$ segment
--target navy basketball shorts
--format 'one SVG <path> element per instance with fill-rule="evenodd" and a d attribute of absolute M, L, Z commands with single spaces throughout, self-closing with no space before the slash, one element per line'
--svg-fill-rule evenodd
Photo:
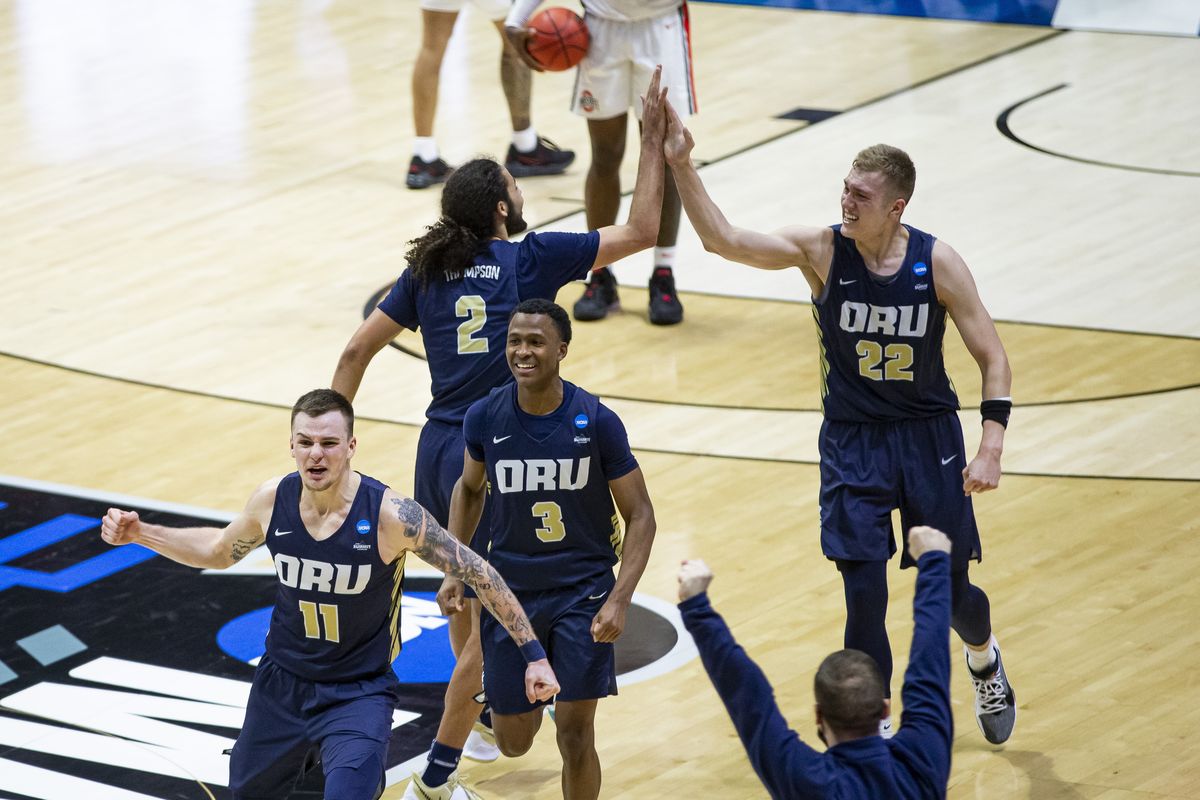
<path fill-rule="evenodd" d="M 448 522 L 451 497 L 454 486 L 462 474 L 465 445 L 461 426 L 434 420 L 427 420 L 420 433 L 416 459 L 414 487 L 414 499 L 422 506 L 445 528 Z M 482 557 L 487 558 L 489 522 L 489 504 L 485 502 L 484 510 L 471 543 L 472 549 Z"/>
<path fill-rule="evenodd" d="M 952 567 L 963 569 L 969 560 L 981 560 L 980 542 L 970 496 L 964 496 L 962 471 L 966 464 L 961 426 L 957 414 L 952 412 L 933 417 L 878 423 L 823 422 L 819 438 L 821 486 L 820 493 L 821 540 L 823 554 L 834 560 L 878 561 L 890 559 L 897 549 L 892 523 L 892 510 L 899 509 L 904 536 L 911 526 L 928 525 L 944 531 L 952 542 Z M 900 566 L 915 566 L 905 547 Z"/>
<path fill-rule="evenodd" d="M 591 700 L 617 694 L 615 651 L 613 643 L 595 643 L 591 631 L 593 619 L 606 600 L 615 582 L 611 571 L 573 586 L 539 591 L 515 592 L 524 609 L 560 683 L 559 701 Z M 480 634 L 484 663 L 484 691 L 493 712 L 500 714 L 518 714 L 528 712 L 548 702 L 530 704 L 526 698 L 524 680 L 526 663 L 518 648 L 502 625 L 484 609 L 480 623 Z"/>
<path fill-rule="evenodd" d="M 299 678 L 264 656 L 256 670 L 243 725 L 230 758 L 230 787 L 236 799 L 285 798 L 293 788 L 309 751 L 319 745 L 323 771 L 328 778 L 332 770 L 346 770 L 339 777 L 348 789 L 336 800 L 354 800 L 375 798 L 375 788 L 382 788 L 394 709 L 398 699 L 398 681 L 390 669 L 378 677 L 342 683 L 315 682 Z"/>

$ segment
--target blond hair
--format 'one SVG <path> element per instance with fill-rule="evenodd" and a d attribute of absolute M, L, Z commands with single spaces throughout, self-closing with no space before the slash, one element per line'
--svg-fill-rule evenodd
<path fill-rule="evenodd" d="M 899 193 L 906 203 L 910 200 L 915 188 L 916 173 L 914 164 L 908 154 L 896 147 L 884 144 L 876 144 L 860 151 L 855 157 L 852 163 L 852 168 L 865 173 L 877 172 L 883 174 L 891 188 Z"/>

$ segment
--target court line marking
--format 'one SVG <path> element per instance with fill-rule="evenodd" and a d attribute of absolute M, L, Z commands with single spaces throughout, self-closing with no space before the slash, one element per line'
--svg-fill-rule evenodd
<path fill-rule="evenodd" d="M 102 374 L 14 355 L 0 351 L 0 355 L 31 362 L 47 367 L 86 375 L 90 377 L 152 388 L 174 393 L 266 408 L 284 410 L 290 409 L 289 405 L 222 395 L 182 388 L 152 384 L 142 381 Z M 748 456 L 676 450 L 639 446 L 634 451 L 665 455 L 720 459 L 753 463 L 774 463 L 813 466 L 818 465 L 820 461 L 799 458 L 789 459 L 765 456 Z M 1106 475 L 1077 473 L 1061 473 L 1013 471 L 1004 471 L 1009 476 L 1129 481 L 1200 482 L 1200 479 L 1151 476 Z M 420 429 L 424 423 L 414 423 L 391 419 L 356 415 L 356 419 L 373 423 Z M 105 496 L 120 497 L 115 492 Z M 636 399 L 628 402 L 650 402 Z M 814 412 L 786 412 L 791 413 L 818 413 Z M 680 402 L 672 405 L 685 405 Z"/>
<path fill-rule="evenodd" d="M 1012 141 L 1031 150 L 1053 157 L 1088 165 L 1121 170 L 1160 175 L 1200 178 L 1200 172 L 1150 167 L 1144 167 L 1097 160 L 1051 150 L 1034 144 L 1022 138 L 1012 131 L 1009 122 L 1010 115 L 1023 106 L 1071 86 L 1067 83 L 1062 83 L 1017 102 L 1002 111 L 995 120 L 995 125 L 1001 134 Z"/>

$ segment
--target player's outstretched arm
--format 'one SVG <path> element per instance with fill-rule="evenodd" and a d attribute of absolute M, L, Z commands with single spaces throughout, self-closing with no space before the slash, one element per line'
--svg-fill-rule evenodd
<path fill-rule="evenodd" d="M 664 170 L 663 139 L 665 132 L 666 89 L 660 89 L 661 71 L 661 65 L 655 70 L 643 100 L 642 131 L 639 166 L 628 218 L 625 224 L 608 226 L 599 229 L 599 242 L 594 268 L 603 267 L 655 244 L 659 230 L 665 174 Z"/>
<path fill-rule="evenodd" d="M 773 690 L 764 673 L 736 642 L 725 622 L 712 606 L 705 593 L 714 575 L 702 560 L 685 560 L 679 572 L 679 607 L 684 625 L 693 638 L 703 664 L 734 725 L 754 769 L 772 797 L 809 797 L 824 796 L 829 776 L 818 753 L 799 739 L 780 712 Z"/>
<path fill-rule="evenodd" d="M 136 512 L 110 508 L 102 521 L 101 534 L 103 540 L 112 545 L 139 544 L 179 563 L 198 568 L 223 569 L 233 565 L 265 540 L 265 528 L 269 520 L 279 479 L 275 478 L 259 487 L 240 514 L 224 528 L 174 528 L 142 522 Z"/>
<path fill-rule="evenodd" d="M 347 344 L 339 358 L 331 384 L 331 388 L 340 393 L 349 400 L 353 401 L 369 363 L 378 352 L 398 335 L 404 328 L 377 307 L 362 323 Z"/>
<path fill-rule="evenodd" d="M 926 773 L 934 785 L 944 786 L 948 778 L 953 729 L 949 689 L 951 671 L 948 652 L 951 613 L 950 564 L 951 542 L 942 531 L 924 526 L 910 528 L 906 547 L 919 568 L 913 604 L 914 626 L 912 642 L 901 695 L 904 709 L 896 741 L 908 745 L 914 765 Z"/>
<path fill-rule="evenodd" d="M 469 545 L 479 524 L 486 496 L 486 473 L 484 464 L 472 458 L 464 447 L 464 470 L 452 491 L 447 529 L 464 545 Z M 448 616 L 465 609 L 464 582 L 447 573 L 437 594 L 437 601 L 442 613 Z"/>
<path fill-rule="evenodd" d="M 618 479 L 609 482 L 609 487 L 620 514 L 625 521 L 626 534 L 623 543 L 618 577 L 609 597 L 594 618 L 591 629 L 595 642 L 615 642 L 622 633 L 632 596 L 648 562 L 656 530 L 656 520 L 641 469 L 637 468 Z"/>
<path fill-rule="evenodd" d="M 814 277 L 820 281 L 812 287 L 815 295 L 820 290 L 831 254 L 832 234 L 828 228 L 805 226 L 792 226 L 773 233 L 758 232 L 733 226 L 709 195 L 691 159 L 694 139 L 668 101 L 667 108 L 667 131 L 664 146 L 665 158 L 672 171 L 686 213 L 706 250 L 727 259 L 758 268 L 775 270 L 795 266 L 800 267 L 812 286 Z M 825 270 L 818 270 L 818 264 L 826 264 Z"/>
<path fill-rule="evenodd" d="M 979 366 L 982 378 L 982 400 L 1006 400 L 1011 404 L 1011 371 L 1005 349 L 990 315 L 982 303 L 972 276 L 961 256 L 948 245 L 939 240 L 935 244 L 933 252 L 934 281 L 939 301 L 945 306 L 969 351 Z M 963 470 L 965 494 L 987 491 L 997 488 L 1000 478 L 1005 425 L 993 420 L 984 420 L 980 447 L 975 457 Z"/>
<path fill-rule="evenodd" d="M 526 692 L 530 702 L 548 700 L 558 692 L 558 682 L 541 646 L 523 609 L 503 579 L 494 568 L 439 525 L 426 510 L 413 500 L 388 490 L 383 500 L 380 531 L 392 553 L 397 555 L 402 551 L 413 551 L 427 563 L 463 581 L 474 588 L 485 607 L 501 623 L 525 656 L 528 663 L 526 674 Z"/>

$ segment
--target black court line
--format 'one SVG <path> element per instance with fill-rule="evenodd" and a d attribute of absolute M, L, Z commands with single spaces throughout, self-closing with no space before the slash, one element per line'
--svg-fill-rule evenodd
<path fill-rule="evenodd" d="M 769 412 L 820 412 L 820 407 L 710 403 L 669 400 L 613 394 L 603 394 L 604 398 L 652 404 L 699 408 Z M 1141 391 L 1022 403 L 1017 408 L 1032 408 L 1067 405 L 1144 397 L 1187 390 L 1200 387 L 1200 382 Z M 1200 340 L 1199 336 L 1132 332 L 1081 326 L 998 320 L 1006 325 L 1074 330 L 1125 336 L 1145 336 L 1186 341 Z M 364 318 L 370 314 L 390 288 L 390 283 L 373 294 L 363 309 Z M 423 361 L 427 360 L 423 353 L 392 340 L 388 346 L 406 355 Z M 770 302 L 803 305 L 812 305 L 808 302 L 760 298 L 741 298 L 728 295 L 710 295 L 731 299 L 738 299 L 750 302 Z M 962 405 L 963 410 L 979 409 L 977 405 Z"/>
<path fill-rule="evenodd" d="M 1036 145 L 1014 133 L 1009 124 L 1009 119 L 1013 112 L 1025 105 L 1068 87 L 1070 84 L 1062 83 L 1021 100 L 1005 109 L 996 119 L 995 124 L 1000 133 L 1012 141 L 1031 150 L 1053 157 L 1078 163 L 1107 168 L 1151 174 L 1185 177 L 1200 177 L 1200 172 L 1129 165 L 1086 158 L 1052 150 Z"/>
<path fill-rule="evenodd" d="M 249 399 L 152 383 L 135 379 L 114 376 L 80 368 L 65 366 L 0 350 L 0 356 L 81 375 L 184 395 L 200 397 L 270 409 L 290 410 L 291 405 Z M 803 459 L 784 459 L 772 457 L 748 456 L 673 450 L 648 447 L 633 447 L 635 451 L 674 456 L 684 456 L 738 461 L 806 465 L 818 465 L 819 461 Z M 1191 483 L 1200 482 L 1200 478 L 1179 478 L 1136 476 L 1119 476 L 1006 471 L 1005 475 L 1013 476 L 1102 480 L 1176 482 Z M 422 428 L 424 423 L 419 424 L 355 414 L 355 420 L 411 428 Z M 653 402 L 630 397 L 633 402 Z M 686 403 L 670 403 L 674 405 L 693 407 Z"/>

